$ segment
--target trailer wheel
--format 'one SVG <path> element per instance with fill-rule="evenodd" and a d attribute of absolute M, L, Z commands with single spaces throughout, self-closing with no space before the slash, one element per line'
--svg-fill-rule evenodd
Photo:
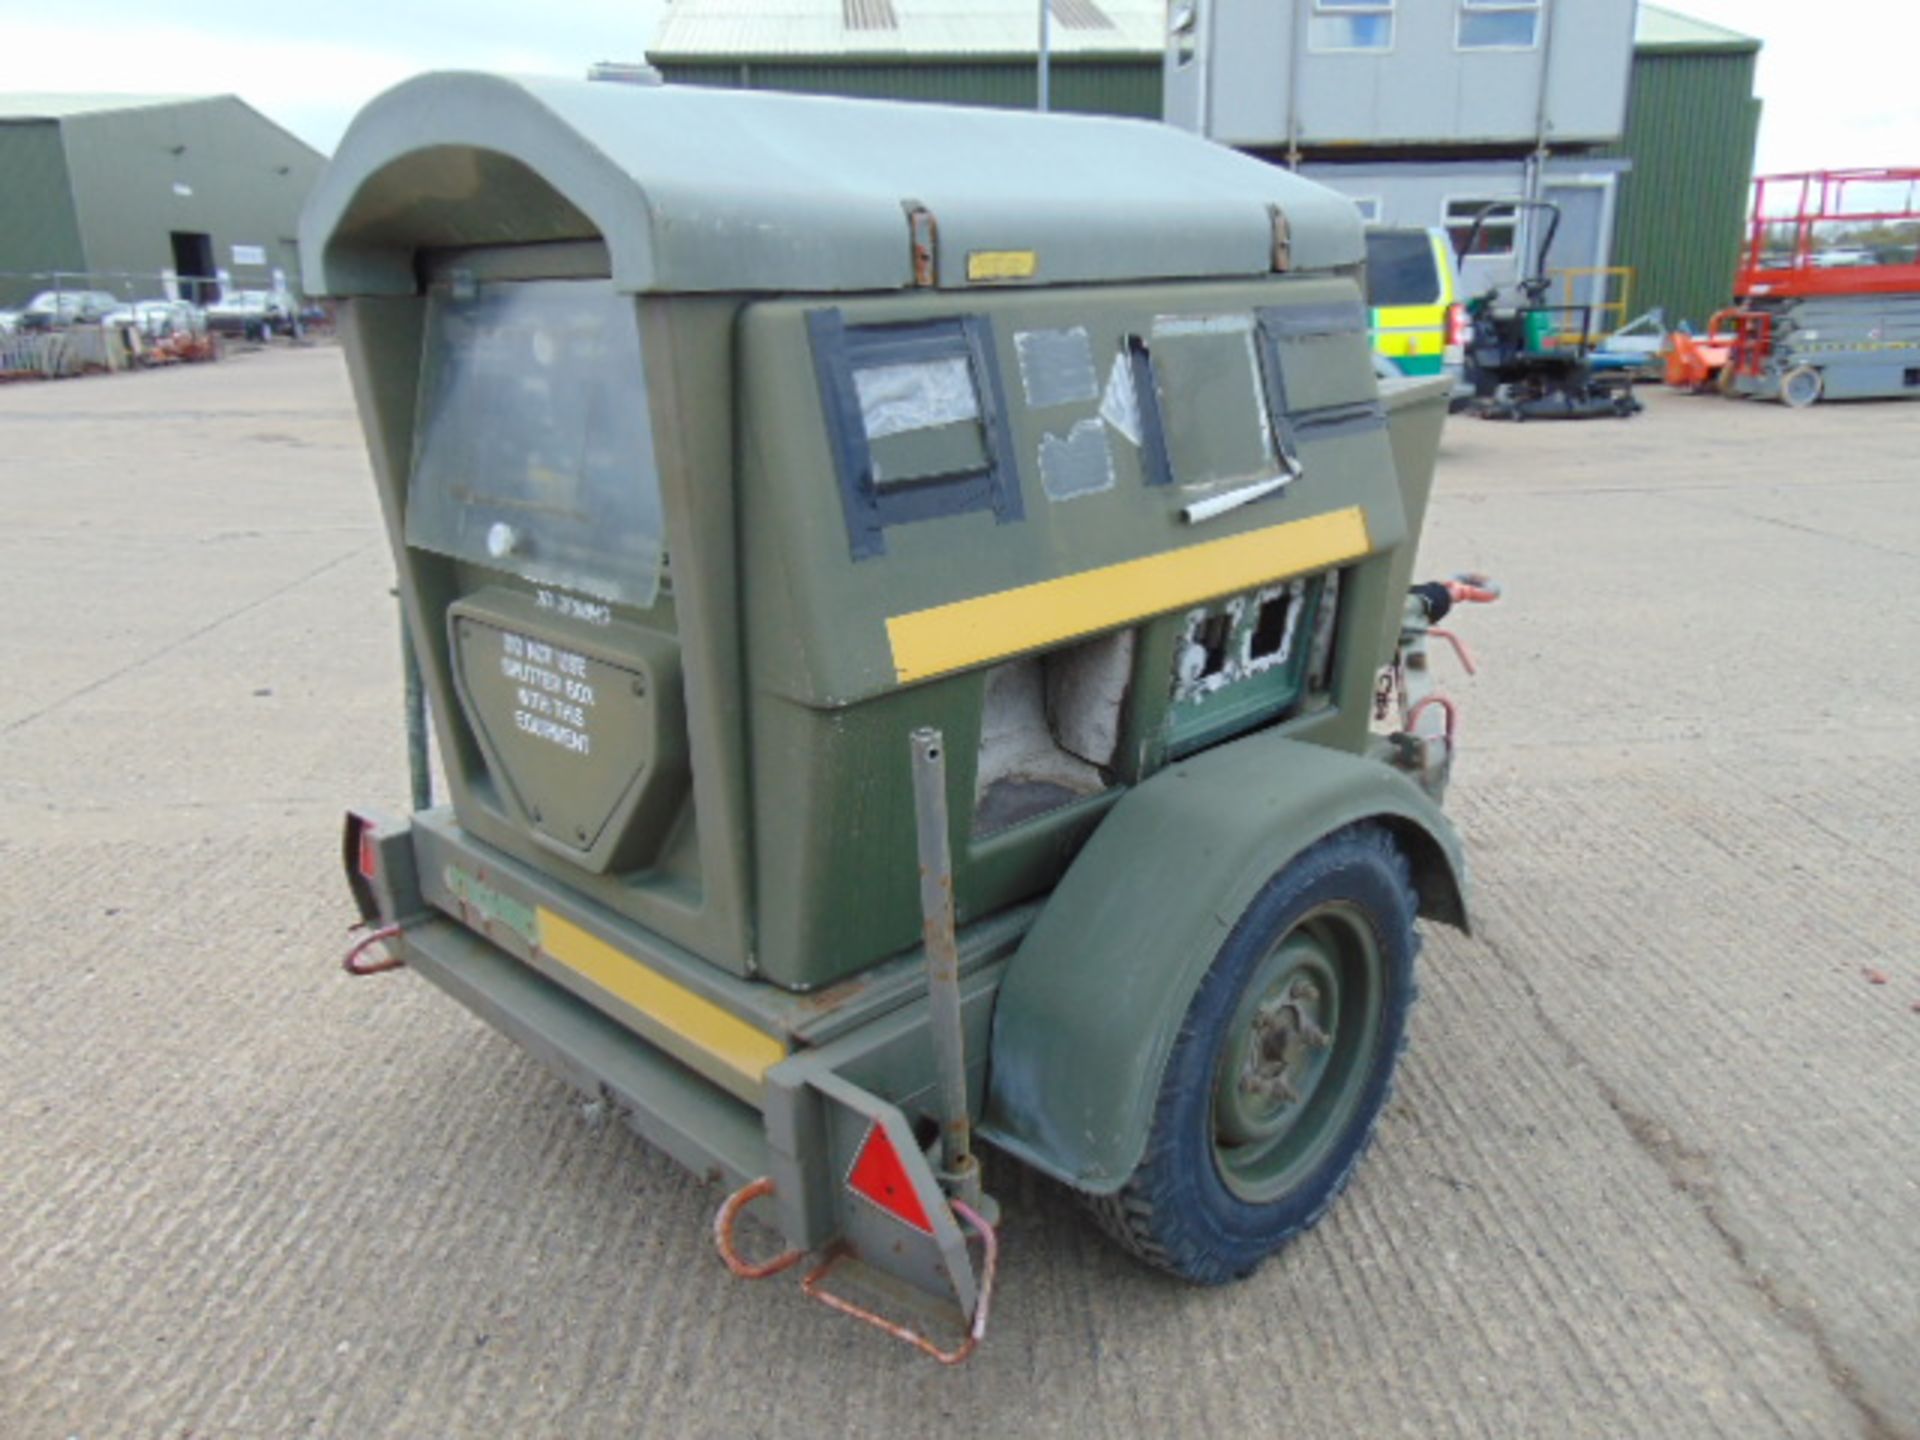
<path fill-rule="evenodd" d="M 1407 861 L 1384 828 L 1365 824 L 1336 833 L 1302 854 L 1271 878 L 1233 927 L 1191 1003 L 1165 1070 L 1144 1158 L 1118 1193 L 1091 1201 L 1097 1220 L 1123 1247 L 1148 1263 L 1199 1283 L 1220 1283 L 1247 1275 L 1267 1256 L 1316 1222 L 1344 1187 L 1368 1144 L 1390 1089 L 1414 994 L 1415 896 Z"/>
<path fill-rule="evenodd" d="M 1782 402 L 1791 408 L 1809 408 L 1821 398 L 1824 387 L 1823 375 L 1816 367 L 1802 364 L 1789 369 L 1782 377 L 1779 391 Z"/>

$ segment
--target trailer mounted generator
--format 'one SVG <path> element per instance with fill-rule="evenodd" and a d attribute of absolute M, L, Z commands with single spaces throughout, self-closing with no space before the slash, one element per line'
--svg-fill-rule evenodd
<path fill-rule="evenodd" d="M 727 1265 L 756 1278 L 801 1265 L 807 1292 L 953 1362 L 984 1334 L 1000 1244 L 978 1151 L 1051 1175 L 1142 1261 L 1205 1284 L 1242 1276 L 1322 1213 L 1358 1163 L 1385 1101 L 1413 999 L 1417 917 L 1467 926 L 1462 845 L 1438 806 L 1454 755 L 1453 707 L 1433 689 L 1427 639 L 1451 603 L 1492 595 L 1478 579 L 1409 586 L 1449 387 L 1445 378 L 1375 383 L 1354 207 L 1299 177 L 1154 123 L 764 94 L 446 74 L 406 82 L 360 114 L 309 201 L 300 237 L 309 293 L 334 297 L 396 571 L 407 644 L 446 788 L 435 804 L 421 743 L 411 813 L 350 812 L 345 868 L 366 932 L 346 962 L 355 974 L 402 966 L 449 993 L 670 1156 L 728 1187 L 714 1226 Z"/>

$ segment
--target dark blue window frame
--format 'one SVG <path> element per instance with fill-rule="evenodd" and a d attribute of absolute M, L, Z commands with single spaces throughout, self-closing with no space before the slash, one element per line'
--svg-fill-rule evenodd
<path fill-rule="evenodd" d="M 990 509 L 1000 524 L 1022 520 L 1024 511 L 990 325 L 983 317 L 967 316 L 895 324 L 848 326 L 840 309 L 832 308 L 807 312 L 809 336 L 853 559 L 859 560 L 885 554 L 884 530 L 890 526 Z M 923 479 L 884 488 L 878 485 L 854 377 L 856 370 L 891 364 L 921 363 L 955 357 L 967 360 L 974 380 L 988 463 L 984 469 Z"/>

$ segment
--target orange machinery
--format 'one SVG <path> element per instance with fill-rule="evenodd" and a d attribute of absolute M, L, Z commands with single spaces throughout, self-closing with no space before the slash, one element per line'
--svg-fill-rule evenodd
<path fill-rule="evenodd" d="M 1815 171 L 1758 177 L 1735 289 L 1738 304 L 1712 318 L 1705 344 L 1677 363 L 1683 376 L 1711 362 L 1710 350 L 1724 343 L 1727 351 L 1717 382 L 1725 393 L 1773 399 L 1801 408 L 1823 398 L 1920 396 L 1920 167 Z"/>

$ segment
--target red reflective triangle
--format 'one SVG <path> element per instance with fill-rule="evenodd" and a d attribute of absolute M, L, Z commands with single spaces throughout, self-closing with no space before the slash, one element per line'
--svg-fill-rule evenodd
<path fill-rule="evenodd" d="M 896 1148 L 881 1124 L 875 1121 L 863 1142 L 848 1177 L 848 1187 L 900 1220 L 929 1235 L 933 1233 L 932 1224 Z"/>

